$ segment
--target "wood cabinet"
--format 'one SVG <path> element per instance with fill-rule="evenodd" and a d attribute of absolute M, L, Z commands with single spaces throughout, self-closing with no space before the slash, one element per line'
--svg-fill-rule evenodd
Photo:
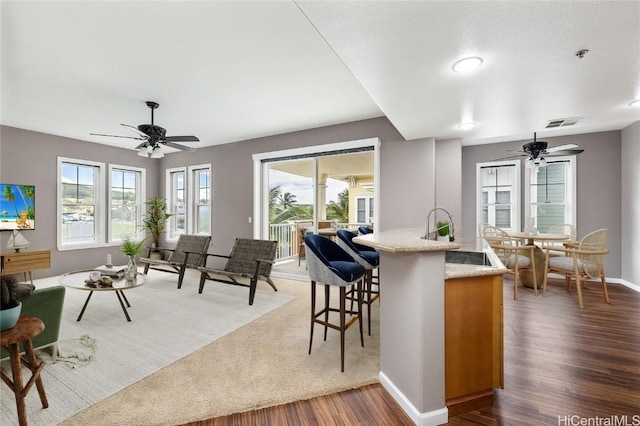
<path fill-rule="evenodd" d="M 33 283 L 32 271 L 37 270 L 50 268 L 51 264 L 50 255 L 50 250 L 36 250 L 34 251 L 27 251 L 15 253 L 5 253 L 0 255 L 0 275 L 7 275 L 21 273 L 25 274 L 25 279 L 28 272 L 30 281 Z"/>
<path fill-rule="evenodd" d="M 503 388 L 503 306 L 502 275 L 447 279 L 445 283 L 445 397 L 450 417 L 493 404 L 493 388 Z"/>

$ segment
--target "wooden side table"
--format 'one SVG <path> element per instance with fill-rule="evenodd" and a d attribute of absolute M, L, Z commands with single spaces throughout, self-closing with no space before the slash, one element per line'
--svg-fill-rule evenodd
<path fill-rule="evenodd" d="M 32 344 L 31 339 L 41 333 L 45 328 L 44 324 L 39 318 L 33 317 L 21 317 L 13 328 L 1 332 L 0 344 L 9 351 L 13 380 L 6 375 L 4 371 L 0 371 L 1 378 L 13 391 L 15 395 L 18 417 L 20 426 L 27 425 L 26 409 L 24 399 L 35 382 L 43 408 L 48 408 L 48 403 L 43 383 L 41 379 L 40 374 L 45 365 L 44 361 L 39 363 L 35 356 Z M 31 371 L 32 375 L 28 382 L 23 387 L 22 368 L 22 363 Z M 21 357 L 19 346 L 21 342 L 25 351 L 26 360 Z"/>

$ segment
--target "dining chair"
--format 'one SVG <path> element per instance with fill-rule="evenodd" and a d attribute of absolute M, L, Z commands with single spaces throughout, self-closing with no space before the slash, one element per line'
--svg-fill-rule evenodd
<path fill-rule="evenodd" d="M 570 236 L 570 242 L 576 242 L 577 236 L 577 232 L 576 227 L 570 224 L 557 224 L 551 226 L 547 229 L 546 233 L 565 235 Z M 549 248 L 554 247 L 564 247 L 567 242 L 565 241 L 549 241 L 544 244 L 545 247 L 549 246 Z M 549 256 L 566 256 L 565 252 L 553 250 L 549 250 Z"/>
<path fill-rule="evenodd" d="M 537 297 L 538 291 L 534 252 L 536 245 L 522 245 L 520 239 L 512 239 L 503 229 L 490 225 L 486 225 L 482 231 L 482 236 L 488 243 L 510 273 L 514 275 L 514 300 L 517 300 L 517 294 L 520 278 L 520 272 L 526 270 L 531 271 L 533 278 L 533 283 L 534 293 Z"/>
<path fill-rule="evenodd" d="M 379 298 L 379 272 L 374 278 L 373 270 L 379 268 L 380 260 L 379 253 L 373 248 L 356 243 L 352 241 L 358 234 L 348 230 L 342 229 L 337 231 L 337 244 L 344 249 L 352 258 L 366 269 L 362 303 L 367 305 L 368 333 L 371 336 L 371 304 Z"/>
<path fill-rule="evenodd" d="M 362 281 L 365 274 L 365 268 L 354 260 L 350 255 L 335 242 L 325 237 L 318 235 L 309 235 L 304 238 L 307 249 L 307 262 L 309 274 L 311 281 L 311 324 L 309 348 L 309 354 L 311 354 L 314 330 L 314 324 L 318 323 L 324 327 L 324 341 L 327 337 L 327 328 L 333 328 L 340 332 L 341 369 L 344 373 L 345 331 L 358 320 L 360 334 L 361 346 L 364 347 L 362 315 Z M 356 283 L 357 310 L 346 310 L 346 303 L 348 296 L 347 289 L 351 287 Z M 316 312 L 316 284 L 324 284 L 325 296 L 324 307 Z M 330 287 L 339 287 L 339 308 L 330 306 Z M 339 324 L 329 322 L 329 312 L 339 312 Z M 350 320 L 345 319 L 347 314 L 351 314 Z"/>
<path fill-rule="evenodd" d="M 586 235 L 582 238 L 577 246 L 567 247 L 561 248 L 549 246 L 545 246 L 545 270 L 546 272 L 543 284 L 543 297 L 546 293 L 547 283 L 547 275 L 550 273 L 556 273 L 564 276 L 568 293 L 571 293 L 571 280 L 575 278 L 578 297 L 578 304 L 581 309 L 584 308 L 582 290 L 584 281 L 593 279 L 597 279 L 601 280 L 604 296 L 606 303 L 610 303 L 603 266 L 603 256 L 609 253 L 606 247 L 608 233 L 608 229 L 604 228 L 592 232 Z M 567 256 L 552 256 L 550 251 L 559 251 L 565 253 Z"/>

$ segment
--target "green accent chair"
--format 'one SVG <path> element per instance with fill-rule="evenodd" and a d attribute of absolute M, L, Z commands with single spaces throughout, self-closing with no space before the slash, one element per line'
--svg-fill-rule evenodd
<path fill-rule="evenodd" d="M 22 303 L 21 316 L 31 316 L 40 318 L 45 325 L 45 330 L 40 334 L 32 339 L 34 349 L 41 349 L 50 347 L 54 362 L 58 354 L 58 349 L 57 344 L 59 336 L 65 292 L 65 287 L 58 285 L 36 289 L 30 295 L 20 299 Z M 8 352 L 2 347 L 0 355 L 0 359 L 4 359 L 9 357 Z"/>

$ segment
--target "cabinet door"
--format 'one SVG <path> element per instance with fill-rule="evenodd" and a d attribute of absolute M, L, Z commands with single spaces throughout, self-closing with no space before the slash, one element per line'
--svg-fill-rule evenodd
<path fill-rule="evenodd" d="M 502 294 L 501 277 L 489 276 L 447 280 L 445 286 L 445 398 L 450 399 L 485 391 L 501 386 L 502 368 Z"/>

